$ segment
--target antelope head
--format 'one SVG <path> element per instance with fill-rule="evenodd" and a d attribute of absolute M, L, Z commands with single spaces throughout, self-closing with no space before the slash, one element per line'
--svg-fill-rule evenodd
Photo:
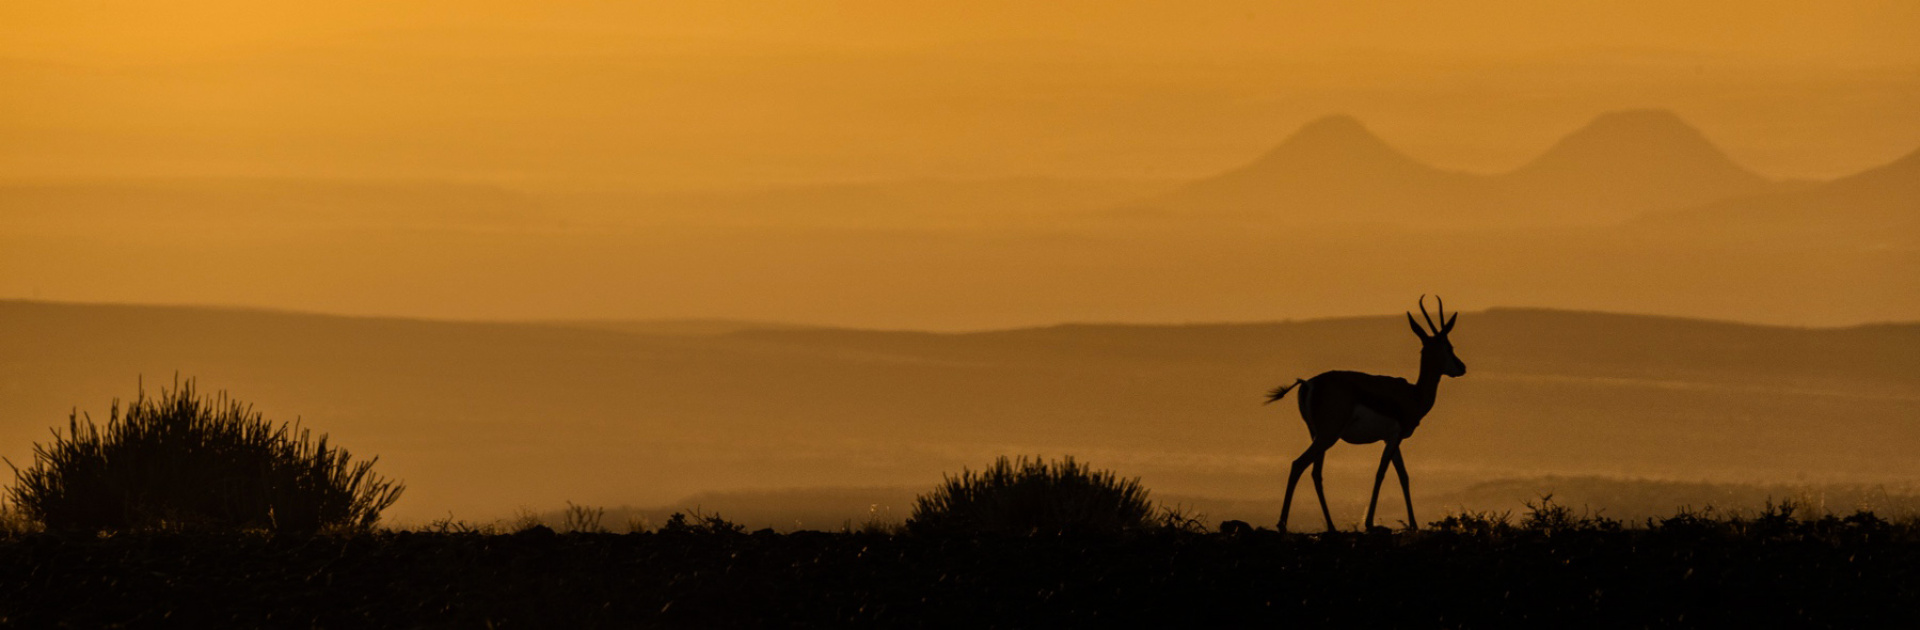
<path fill-rule="evenodd" d="M 1437 307 L 1443 324 L 1437 327 L 1424 305 L 1424 294 L 1420 301 L 1420 309 L 1426 322 L 1426 328 L 1413 318 L 1411 312 L 1407 313 L 1409 324 L 1422 343 L 1421 360 L 1421 370 L 1423 374 L 1437 373 L 1452 377 L 1463 376 L 1466 370 L 1464 363 L 1458 358 L 1448 337 L 1457 320 L 1457 312 L 1450 319 L 1444 311 L 1444 303 L 1436 296 Z"/>

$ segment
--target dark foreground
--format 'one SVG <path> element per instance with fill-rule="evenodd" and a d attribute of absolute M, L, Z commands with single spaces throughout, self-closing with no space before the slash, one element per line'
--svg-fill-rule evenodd
<path fill-rule="evenodd" d="M 0 541 L 0 624 L 10 627 L 553 627 L 841 625 L 1010 627 L 1275 625 L 1404 627 L 1562 624 L 1588 626 L 1914 627 L 1920 619 L 1920 526 L 1857 515 L 1842 520 L 1724 522 L 1678 519 L 1646 529 L 1591 527 L 1513 529 L 1469 523 L 1449 531 L 1286 537 L 1266 530 L 1236 535 L 1165 532 L 1114 538 L 1056 537 L 942 538 L 849 533 L 729 533 L 554 534 L 542 528 L 510 535 L 399 532 L 346 536 L 153 533 L 102 537 L 35 534 Z"/>

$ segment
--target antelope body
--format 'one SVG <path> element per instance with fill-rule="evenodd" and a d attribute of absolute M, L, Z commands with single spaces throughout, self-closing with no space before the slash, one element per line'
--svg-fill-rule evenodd
<path fill-rule="evenodd" d="M 1329 531 L 1336 529 L 1325 499 L 1322 472 L 1325 452 L 1340 440 L 1353 444 L 1385 443 L 1364 525 L 1372 528 L 1379 493 L 1389 463 L 1395 468 L 1406 500 L 1409 526 L 1417 528 L 1400 443 L 1413 435 L 1422 420 L 1433 408 L 1441 376 L 1458 377 L 1465 373 L 1465 364 L 1456 356 L 1448 336 L 1458 317 L 1447 318 L 1443 303 L 1438 306 L 1443 325 L 1436 327 L 1424 306 L 1424 295 L 1419 305 L 1428 325 L 1424 330 L 1408 311 L 1408 322 L 1422 343 L 1419 376 L 1412 384 L 1401 378 L 1348 371 L 1330 371 L 1272 390 L 1268 402 L 1278 401 L 1297 386 L 1300 412 L 1307 426 L 1313 443 L 1292 463 L 1278 529 L 1286 531 L 1293 495 L 1302 472 L 1311 467 L 1314 486 Z"/>

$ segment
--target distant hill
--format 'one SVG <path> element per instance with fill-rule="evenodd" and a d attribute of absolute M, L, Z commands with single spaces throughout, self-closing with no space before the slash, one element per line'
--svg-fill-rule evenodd
<path fill-rule="evenodd" d="M 1274 149 L 1249 164 L 1214 177 L 1197 181 L 1149 205 L 1164 205 L 1183 212 L 1197 211 L 1213 217 L 1286 219 L 1292 221 L 1366 221 L 1407 219 L 1436 222 L 1467 216 L 1479 218 L 1490 202 L 1484 177 L 1439 170 L 1399 153 L 1350 116 L 1331 116 L 1308 123 Z M 1413 216 L 1421 210 L 1437 210 L 1433 216 Z"/>
<path fill-rule="evenodd" d="M 270 418 L 301 421 L 410 485 L 394 515 L 419 522 L 448 515 L 480 520 L 562 504 L 659 506 L 704 492 L 841 487 L 927 488 L 963 467 L 977 468 L 1004 454 L 1070 455 L 1142 480 L 1159 495 L 1266 501 L 1276 497 L 1286 465 L 1308 439 L 1292 404 L 1261 405 L 1266 388 L 1332 368 L 1411 376 L 1418 347 L 1399 315 L 1276 323 L 1157 326 L 1079 325 L 960 334 L 814 329 L 761 329 L 706 335 L 639 334 L 562 326 L 339 317 L 261 311 L 0 301 L 0 454 L 19 464 L 75 409 L 103 420 L 110 400 L 132 397 L 137 378 L 152 392 L 179 375 L 253 403 Z M 1461 314 L 1455 340 L 1470 372 L 1444 384 L 1439 406 L 1408 447 L 1416 500 L 1437 499 L 1490 480 L 1565 474 L 1746 483 L 1914 483 L 1920 471 L 1906 449 L 1920 440 L 1920 324 L 1804 329 L 1600 313 L 1501 309 Z M 1328 483 L 1337 505 L 1365 496 L 1378 450 L 1344 445 L 1330 453 Z"/>
<path fill-rule="evenodd" d="M 1920 245 L 1920 149 L 1888 164 L 1803 190 L 1725 200 L 1690 209 L 1649 215 L 1630 225 L 1638 233 L 1724 241 L 1729 240 L 1780 246 L 1840 245 L 1854 248 L 1912 250 Z"/>
<path fill-rule="evenodd" d="M 1140 204 L 1164 209 L 1168 217 L 1261 219 L 1283 222 L 1376 222 L 1419 227 L 1476 227 L 1496 225 L 1592 225 L 1619 221 L 1645 212 L 1687 207 L 1725 198 L 1791 188 L 1794 184 L 1773 181 L 1740 167 L 1679 116 L 1661 109 L 1605 113 L 1556 143 L 1542 155 L 1512 172 L 1494 175 L 1451 172 L 1431 167 L 1397 152 L 1349 116 L 1332 116 L 1311 122 L 1255 162 Z"/>
<path fill-rule="evenodd" d="M 530 325 L 552 326 L 648 335 L 679 336 L 718 336 L 756 330 L 787 330 L 819 328 L 793 324 L 722 319 L 668 319 L 664 320 L 559 320 L 526 322 Z"/>
<path fill-rule="evenodd" d="M 1680 208 L 1778 188 L 1777 184 L 1735 163 L 1696 129 L 1668 110 L 1636 110 L 1605 113 L 1556 143 L 1546 153 L 1497 180 L 1517 205 L 1568 218 L 1587 216 L 1619 218 L 1623 214 Z"/>

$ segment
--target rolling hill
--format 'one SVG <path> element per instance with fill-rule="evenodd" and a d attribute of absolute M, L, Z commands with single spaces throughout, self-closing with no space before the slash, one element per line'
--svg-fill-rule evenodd
<path fill-rule="evenodd" d="M 410 485 L 393 516 L 414 522 L 448 515 L 479 520 L 568 501 L 592 505 L 660 505 L 699 493 L 864 487 L 928 488 L 946 474 L 1009 454 L 1070 454 L 1142 480 L 1162 496 L 1271 502 L 1287 463 L 1307 442 L 1294 409 L 1258 404 L 1266 387 L 1330 368 L 1411 373 L 1416 346 L 1398 315 L 1279 323 L 1170 326 L 1077 325 L 962 334 L 775 328 L 693 335 L 622 332 L 605 325 L 465 323 L 196 308 L 87 305 L 0 301 L 0 453 L 17 464 L 76 408 L 101 419 L 109 401 L 186 376 L 255 404 L 271 419 L 300 419 Z M 1463 314 L 1455 337 L 1470 373 L 1443 386 L 1440 406 L 1408 449 L 1417 501 L 1438 500 L 1491 480 L 1556 475 L 1747 483 L 1820 482 L 1912 484 L 1920 475 L 1906 449 L 1920 439 L 1920 325 L 1803 329 L 1599 313 L 1497 309 Z M 1363 499 L 1376 451 L 1343 445 L 1330 455 L 1329 487 L 1337 504 Z"/>
<path fill-rule="evenodd" d="M 1684 238 L 1705 237 L 1709 240 L 1767 246 L 1837 246 L 1862 249 L 1911 251 L 1920 246 L 1920 149 L 1888 164 L 1804 190 L 1724 200 L 1685 210 L 1650 214 L 1633 222 L 1629 227 L 1642 234 Z"/>

